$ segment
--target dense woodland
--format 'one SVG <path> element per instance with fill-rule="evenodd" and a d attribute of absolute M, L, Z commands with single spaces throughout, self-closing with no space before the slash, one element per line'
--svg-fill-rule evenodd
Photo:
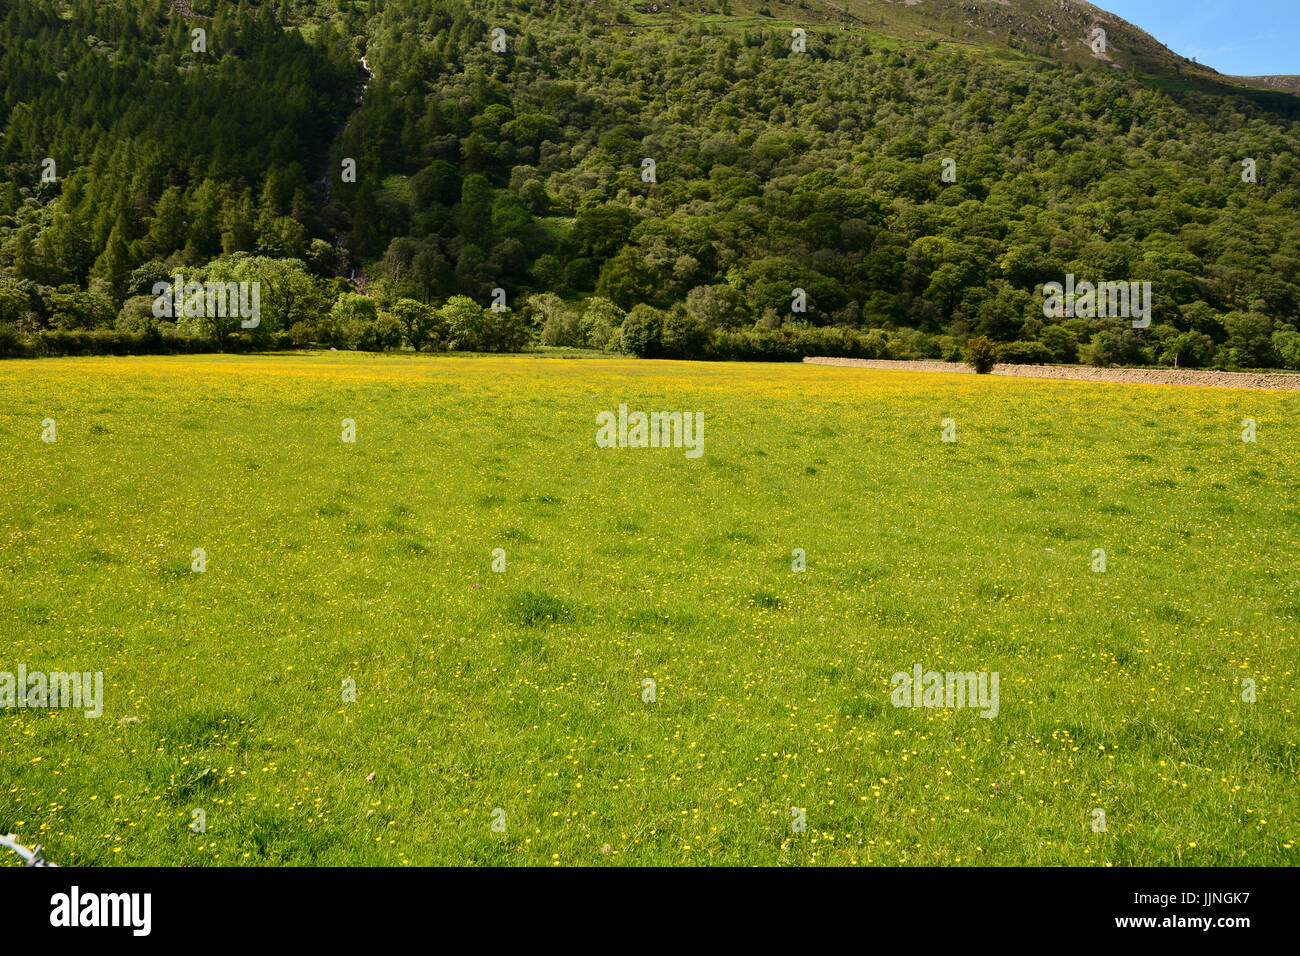
<path fill-rule="evenodd" d="M 367 3 L 0 2 L 0 355 L 299 347 L 515 350 L 542 345 L 604 349 L 654 357 L 790 359 L 806 354 L 958 359 L 973 336 L 993 339 L 1003 361 L 1300 369 L 1300 97 L 1056 61 L 1033 50 L 1015 57 L 961 43 L 897 41 L 858 24 L 809 26 L 806 52 L 791 51 L 791 19 L 727 17 L 731 4 L 704 0 L 701 15 L 658 25 L 618 4 L 377 0 Z M 1150 281 L 1155 301 L 1149 329 L 1120 319 L 1044 318 L 1042 285 L 1069 274 L 1093 281 Z M 188 280 L 260 281 L 261 324 L 245 331 L 236 317 L 155 317 L 153 287 L 180 272 Z M 807 311 L 791 312 L 793 289 L 806 290 Z M 1256 160 L 1256 182 L 1243 181 L 1243 159 Z M 504 29 L 505 52 L 492 51 L 493 27 Z M 193 28 L 205 30 L 205 51 L 193 50 Z M 504 312 L 489 306 L 504 289 Z"/>

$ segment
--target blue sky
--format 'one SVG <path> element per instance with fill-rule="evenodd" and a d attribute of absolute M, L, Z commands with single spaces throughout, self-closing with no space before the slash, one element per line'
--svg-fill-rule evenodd
<path fill-rule="evenodd" d="M 1141 28 L 1175 52 L 1226 74 L 1243 75 L 1300 74 L 1300 0 L 1091 0 L 1094 5 L 1111 12 Z"/>

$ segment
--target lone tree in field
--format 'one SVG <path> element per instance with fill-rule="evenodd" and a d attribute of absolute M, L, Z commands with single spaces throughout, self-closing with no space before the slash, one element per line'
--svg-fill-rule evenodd
<path fill-rule="evenodd" d="M 965 359 L 974 369 L 977 374 L 989 374 L 996 362 L 996 346 L 988 337 L 982 335 L 968 340 L 965 353 Z"/>

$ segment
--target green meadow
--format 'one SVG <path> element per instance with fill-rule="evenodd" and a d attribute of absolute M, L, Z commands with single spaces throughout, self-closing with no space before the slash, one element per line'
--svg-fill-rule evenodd
<path fill-rule="evenodd" d="M 1300 617 L 1300 436 L 1293 393 L 1049 381 L 824 367 L 546 358 L 300 353 L 285 355 L 66 359 L 0 362 L 0 672 L 103 672 L 103 716 L 40 706 L 0 708 L 0 827 L 64 865 L 666 865 L 1291 865 L 1297 858 L 1297 621 Z M 596 417 L 619 408 L 702 413 L 704 449 L 597 447 Z M 924 670 L 999 674 L 999 708 L 892 706 L 892 674 Z"/>

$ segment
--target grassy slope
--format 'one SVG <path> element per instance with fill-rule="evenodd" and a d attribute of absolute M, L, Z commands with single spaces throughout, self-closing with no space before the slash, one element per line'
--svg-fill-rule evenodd
<path fill-rule="evenodd" d="M 651 3 L 602 0 L 599 4 L 611 23 L 619 13 L 636 26 L 673 26 L 694 19 L 741 28 L 770 26 L 775 20 L 814 29 L 844 30 L 874 39 L 877 47 L 887 40 L 901 40 L 912 48 L 931 41 L 1009 60 L 1050 60 L 1090 68 L 1116 66 L 1150 76 L 1179 76 L 1203 83 L 1297 91 L 1292 78 L 1226 76 L 1175 53 L 1145 31 L 1099 6 L 1077 0 L 1064 6 L 1057 0 L 927 0 L 911 4 L 876 0 L 806 0 L 802 3 L 776 0 L 731 0 L 729 15 L 721 15 L 719 0 L 687 0 L 650 11 Z M 1105 29 L 1109 46 L 1104 56 L 1095 55 L 1088 43 L 1092 27 Z"/>
<path fill-rule="evenodd" d="M 1300 588 L 1290 559 L 1300 542 L 1293 394 L 1077 384 L 791 366 L 303 354 L 249 357 L 68 360 L 0 363 L 0 468 L 9 477 L 0 511 L 0 603 L 10 610 L 0 669 L 104 669 L 109 703 L 102 719 L 27 710 L 4 713 L 0 727 L 0 824 L 65 863 L 675 863 L 1294 863 L 1298 820 L 1295 657 Z M 705 412 L 705 454 L 595 448 L 595 414 L 620 403 Z M 918 661 L 930 668 L 1000 672 L 1002 714 L 891 708 L 889 675 Z M 205 808 L 209 831 L 201 838 L 188 830 L 193 808 Z M 808 833 L 790 832 L 790 806 L 807 808 Z M 1240 702 L 1240 678 L 1258 680 L 1258 703 Z M 42 418 L 58 420 L 58 443 L 39 441 Z M 357 420 L 357 444 L 340 443 L 342 418 Z M 208 571 L 189 572 L 191 549 L 207 549 Z M 1239 440 L 1244 416 L 1258 421 L 1258 443 Z M 942 418 L 956 419 L 958 442 L 939 441 Z M 807 551 L 807 573 L 791 573 L 790 550 Z M 1089 570 L 1096 547 L 1109 552 L 1104 575 Z M 489 571 L 495 547 L 507 550 L 507 572 Z M 1107 833 L 1090 830 L 1094 807 L 1107 810 Z M 357 680 L 358 702 L 340 700 L 345 677 Z M 492 809 L 506 810 L 506 833 L 490 831 Z M 658 682 L 657 703 L 639 697 L 645 677 Z"/>

